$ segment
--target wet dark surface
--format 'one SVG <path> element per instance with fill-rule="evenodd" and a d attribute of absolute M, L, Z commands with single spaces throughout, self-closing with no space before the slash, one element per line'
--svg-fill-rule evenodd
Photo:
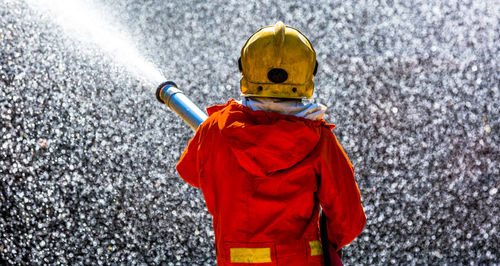
<path fill-rule="evenodd" d="M 315 100 L 328 106 L 328 121 L 337 124 L 335 132 L 354 165 L 368 221 L 364 231 L 344 252 L 346 265 L 396 264 L 407 265 L 499 264 L 499 258 L 500 114 L 500 34 L 499 30 L 500 4 L 495 1 L 419 1 L 407 4 L 396 1 L 346 1 L 303 3 L 202 2 L 130 1 L 85 1 L 96 7 L 133 39 L 139 53 L 158 67 L 167 78 L 175 81 L 196 104 L 205 107 L 239 97 L 239 73 L 236 60 L 245 41 L 257 29 L 280 20 L 301 30 L 313 42 L 320 65 L 316 79 Z M 216 264 L 211 219 L 205 208 L 201 192 L 182 182 L 175 171 L 175 164 L 193 132 L 155 99 L 153 82 L 135 73 L 97 45 L 74 37 L 47 13 L 23 1 L 0 0 L 0 264 L 172 264 L 187 265 Z"/>

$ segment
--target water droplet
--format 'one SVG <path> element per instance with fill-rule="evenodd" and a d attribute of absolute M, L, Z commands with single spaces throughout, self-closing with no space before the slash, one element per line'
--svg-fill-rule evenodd
<path fill-rule="evenodd" d="M 41 149 L 43 149 L 47 148 L 49 144 L 47 139 L 44 139 L 42 138 L 38 140 L 38 144 Z"/>
<path fill-rule="evenodd" d="M 491 133 L 491 126 L 489 125 L 485 125 L 483 129 L 484 129 L 484 132 L 488 135 L 492 134 Z"/>

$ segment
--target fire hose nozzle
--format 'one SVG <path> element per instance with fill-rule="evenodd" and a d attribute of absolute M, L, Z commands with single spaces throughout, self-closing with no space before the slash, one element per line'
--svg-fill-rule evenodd
<path fill-rule="evenodd" d="M 156 92 L 156 97 L 159 102 L 164 103 L 168 105 L 169 98 L 175 93 L 162 93 L 163 89 L 167 89 L 167 90 L 172 87 L 174 87 L 170 90 L 177 89 L 179 93 L 181 91 L 176 88 L 178 88 L 175 82 L 171 81 L 165 81 L 158 86 Z M 164 99 L 165 96 L 167 96 L 167 99 Z"/>
<path fill-rule="evenodd" d="M 166 81 L 159 85 L 156 91 L 156 96 L 157 100 L 165 104 L 172 110 L 176 113 L 195 131 L 201 123 L 209 117 L 202 111 L 190 100 L 186 97 L 182 91 L 178 89 L 177 85 L 172 81 Z"/>

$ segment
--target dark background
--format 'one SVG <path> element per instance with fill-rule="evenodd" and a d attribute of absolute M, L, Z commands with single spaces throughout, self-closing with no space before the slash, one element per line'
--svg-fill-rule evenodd
<path fill-rule="evenodd" d="M 236 60 L 246 39 L 259 28 L 280 20 L 302 31 L 312 42 L 317 52 L 319 69 L 316 79 L 315 100 L 327 106 L 327 120 L 338 125 L 334 131 L 354 165 L 368 221 L 364 231 L 345 251 L 346 265 L 499 264 L 500 108 L 499 86 L 500 76 L 500 2 L 492 1 L 305 1 L 301 3 L 262 1 L 258 4 L 251 1 L 84 1 L 131 40 L 132 46 L 170 80 L 174 80 L 194 102 L 203 108 L 239 97 L 239 73 Z M 132 71 L 114 55 L 80 33 L 68 31 L 55 15 L 29 1 L 0 0 L 0 264 L 143 264 L 192 265 L 215 264 L 211 216 L 206 212 L 201 192 L 182 182 L 175 171 L 175 165 L 193 132 L 165 106 L 157 102 L 153 93 L 157 81 Z"/>

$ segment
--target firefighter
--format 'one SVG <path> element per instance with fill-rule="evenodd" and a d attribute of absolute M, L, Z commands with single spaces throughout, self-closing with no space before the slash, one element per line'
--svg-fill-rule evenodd
<path fill-rule="evenodd" d="M 242 101 L 230 100 L 226 104 L 208 107 L 209 118 L 202 123 L 184 151 L 177 166 L 178 173 L 187 183 L 202 190 L 207 208 L 213 217 L 217 265 L 324 265 L 324 261 L 318 221 L 320 206 L 326 215 L 327 230 L 330 253 L 335 263 L 335 252 L 351 242 L 361 233 L 366 221 L 352 165 L 332 131 L 334 125 L 326 123 L 323 118 L 326 108 L 319 104 L 303 103 L 302 99 L 311 99 L 314 87 L 313 78 L 317 70 L 316 53 L 308 39 L 298 30 L 279 22 L 272 26 L 263 27 L 251 36 L 242 48 L 239 66 L 242 76 L 240 88 Z"/>

